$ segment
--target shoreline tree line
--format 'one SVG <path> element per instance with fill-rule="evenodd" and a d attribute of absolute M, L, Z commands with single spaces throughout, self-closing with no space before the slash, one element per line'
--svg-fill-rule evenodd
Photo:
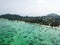
<path fill-rule="evenodd" d="M 37 23 L 43 25 L 55 26 L 59 26 L 60 24 L 60 16 L 54 13 L 50 13 L 52 14 L 49 14 L 45 16 L 40 16 L 34 17 L 30 16 L 32 17 L 26 16 L 22 16 L 15 14 L 8 14 L 0 15 L 0 18 L 9 19 L 7 20 L 12 20 L 23 21 L 33 23 Z"/>

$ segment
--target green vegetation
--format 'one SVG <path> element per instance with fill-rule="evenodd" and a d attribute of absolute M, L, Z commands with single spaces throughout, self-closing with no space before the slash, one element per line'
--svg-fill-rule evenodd
<path fill-rule="evenodd" d="M 25 17 L 14 14 L 8 14 L 0 15 L 0 18 L 3 18 L 11 20 L 23 21 L 32 23 L 36 23 L 46 25 L 55 26 L 59 26 L 60 24 L 60 16 L 56 14 L 52 13 L 53 14 L 48 14 L 47 16 L 43 16 L 39 17 L 41 16 L 37 17 L 33 17 L 25 16 Z"/>
<path fill-rule="evenodd" d="M 18 21 L 12 20 L 14 21 L 5 19 L 0 19 L 0 45 L 60 45 L 60 29 L 58 28 L 57 28 L 46 26 L 41 25 L 32 23 L 26 23 L 23 21 Z"/>

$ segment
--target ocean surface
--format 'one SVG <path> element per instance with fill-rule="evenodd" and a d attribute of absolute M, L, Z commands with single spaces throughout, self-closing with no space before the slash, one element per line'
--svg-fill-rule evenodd
<path fill-rule="evenodd" d="M 56 28 L 48 26 L 41 25 L 32 23 L 27 23 L 23 21 L 19 21 L 13 20 L 13 21 L 5 19 L 0 19 L 0 45 L 60 45 L 60 28 Z"/>

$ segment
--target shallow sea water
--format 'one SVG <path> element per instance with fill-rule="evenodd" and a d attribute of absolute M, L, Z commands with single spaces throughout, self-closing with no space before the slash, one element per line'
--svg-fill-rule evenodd
<path fill-rule="evenodd" d="M 60 45 L 60 28 L 55 28 L 41 25 L 35 24 L 26 23 L 22 21 L 13 21 L 5 19 L 0 19 L 0 45 Z"/>

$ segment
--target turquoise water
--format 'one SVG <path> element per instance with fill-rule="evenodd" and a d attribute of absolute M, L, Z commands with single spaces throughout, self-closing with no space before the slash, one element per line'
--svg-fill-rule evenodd
<path fill-rule="evenodd" d="M 26 23 L 22 21 L 13 21 L 5 19 L 0 19 L 0 45 L 60 45 L 60 29 L 59 28 L 55 28 L 41 25 L 35 24 Z"/>

